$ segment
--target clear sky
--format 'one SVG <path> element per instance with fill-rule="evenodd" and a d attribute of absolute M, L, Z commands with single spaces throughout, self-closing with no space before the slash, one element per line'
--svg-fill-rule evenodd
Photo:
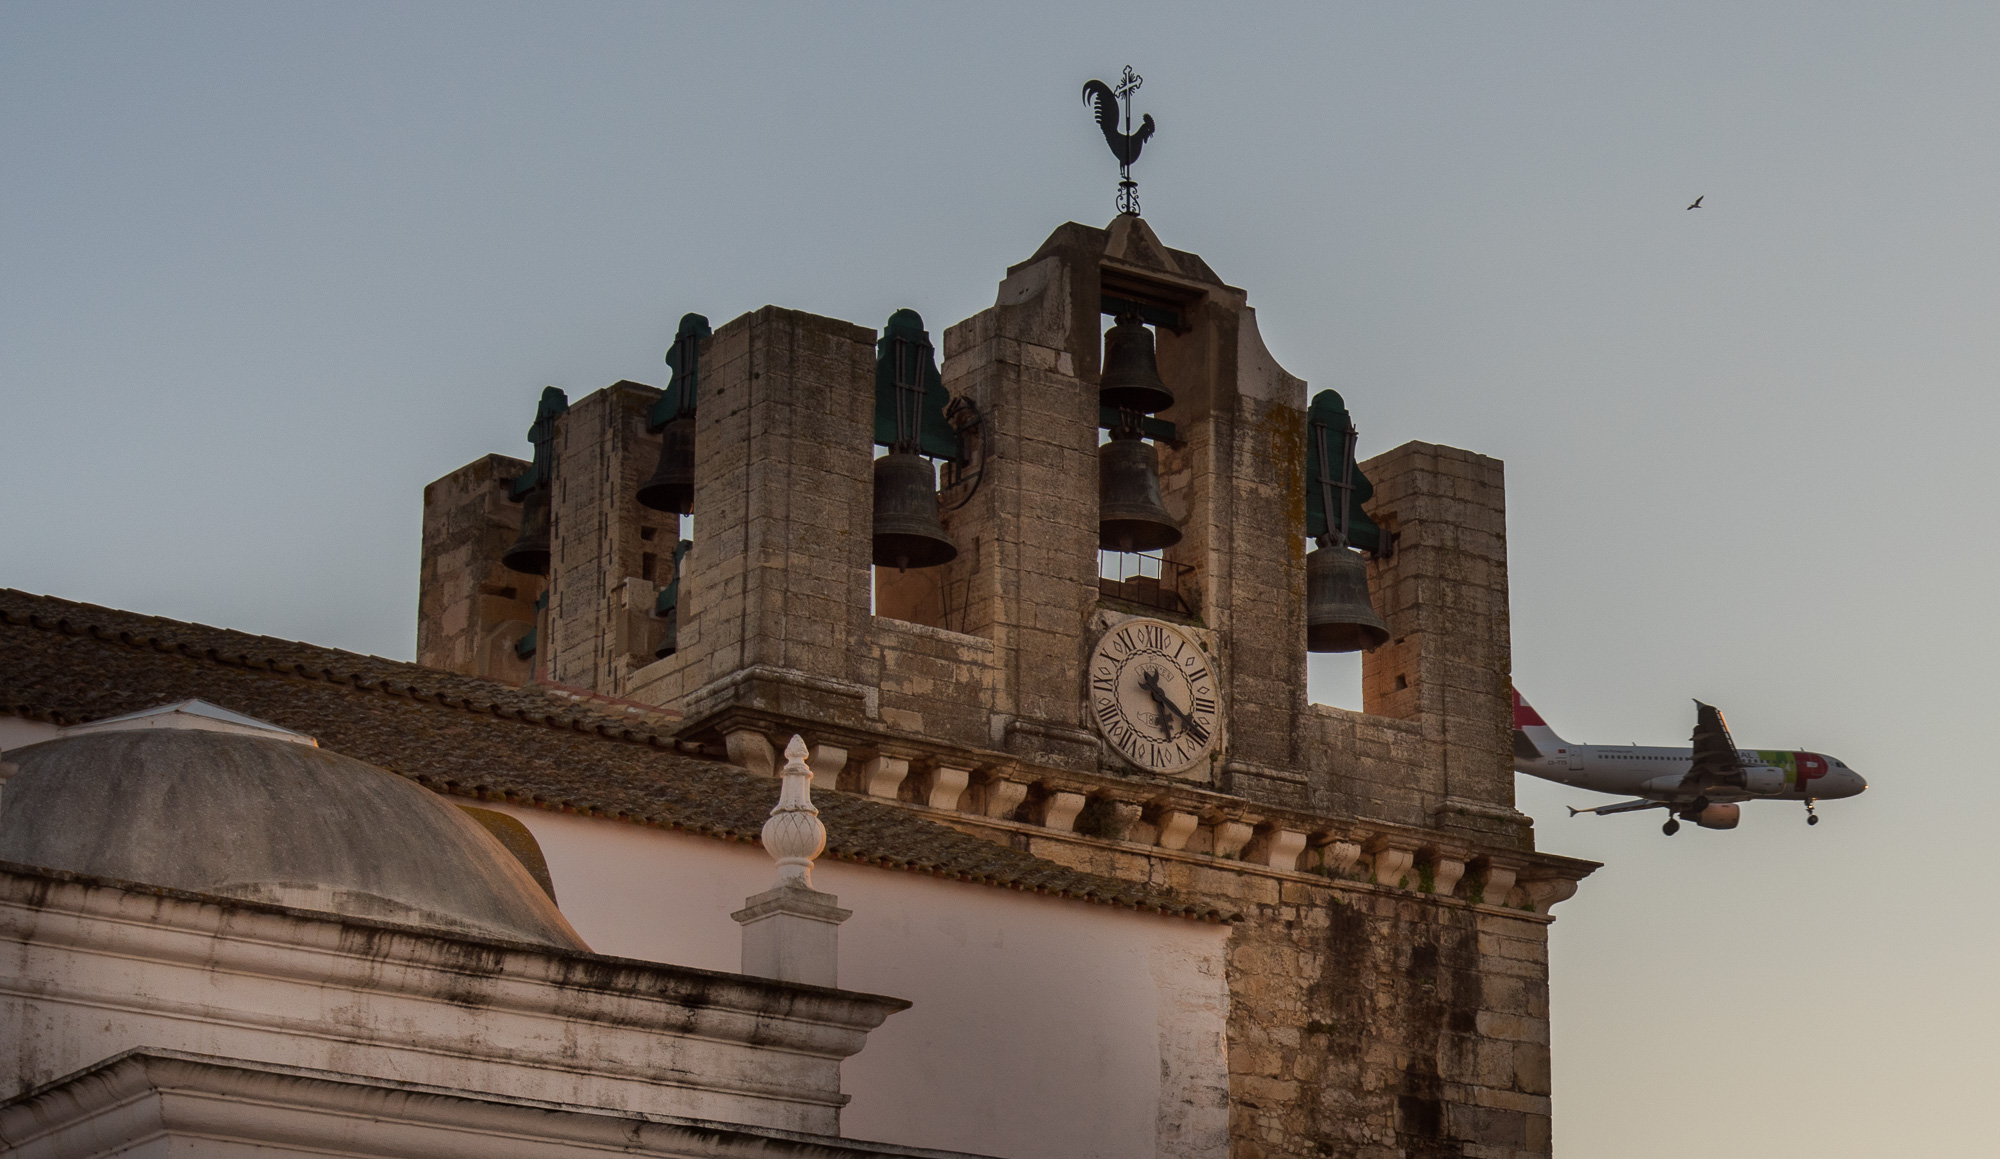
<path fill-rule="evenodd" d="M 723 320 L 769 302 L 877 326 L 898 306 L 920 309 L 935 331 L 991 303 L 995 282 L 1063 220 L 1109 221 L 1116 169 L 1077 92 L 1134 64 L 1159 130 L 1137 168 L 1148 221 L 1250 294 L 1271 351 L 1295 374 L 1345 393 L 1369 455 L 1414 438 L 1468 447 L 1508 463 L 1515 679 L 1559 732 L 1583 742 L 1686 744 L 1695 696 L 1724 707 L 1741 743 L 1835 753 L 1873 783 L 1809 832 L 1798 806 L 1748 806 L 1740 830 L 1661 836 L 1655 816 L 1567 819 L 1562 806 L 1604 799 L 1522 779 L 1542 848 L 1606 862 L 1552 928 L 1557 1144 L 1570 1157 L 1991 1155 L 2000 951 L 1990 830 L 1996 820 L 1995 379 L 2000 367 L 2000 10 L 1991 5 L 1631 4 L 1230 5 L 104 4 L 14 2 L 0 16 L 0 585 L 399 657 L 413 654 L 421 485 L 489 450 L 520 454 L 539 388 L 665 381 L 661 357 L 682 312 Z M 1352 702 L 1353 666 L 1315 670 L 1319 698 Z"/>

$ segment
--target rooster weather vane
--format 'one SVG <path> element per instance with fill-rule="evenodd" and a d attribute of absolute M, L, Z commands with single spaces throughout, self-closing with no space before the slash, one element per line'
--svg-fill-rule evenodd
<path fill-rule="evenodd" d="M 1138 132 L 1131 131 L 1133 94 L 1143 85 L 1143 79 L 1129 65 L 1124 68 L 1122 78 L 1116 88 L 1094 79 L 1084 84 L 1082 92 L 1084 103 L 1094 105 L 1095 116 L 1109 146 L 1121 165 L 1117 208 L 1121 214 L 1139 215 L 1140 207 L 1136 183 L 1130 176 L 1130 167 L 1138 158 L 1145 143 L 1155 132 L 1154 119 L 1145 114 Z M 1118 103 L 1123 101 L 1123 131 L 1120 130 Z"/>

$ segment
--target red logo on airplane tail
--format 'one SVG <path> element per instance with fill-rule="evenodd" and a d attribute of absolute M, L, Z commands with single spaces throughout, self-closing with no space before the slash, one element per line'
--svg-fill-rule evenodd
<path fill-rule="evenodd" d="M 1526 701 L 1517 690 L 1511 690 L 1513 713 L 1513 728 L 1520 728 L 1531 726 L 1547 727 L 1546 723 Z"/>

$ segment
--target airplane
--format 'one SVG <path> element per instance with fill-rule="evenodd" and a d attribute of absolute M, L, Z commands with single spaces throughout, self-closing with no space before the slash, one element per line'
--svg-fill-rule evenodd
<path fill-rule="evenodd" d="M 1636 799 L 1586 809 L 1570 808 L 1571 817 L 1583 813 L 1602 815 L 1660 808 L 1670 810 L 1662 831 L 1671 837 L 1684 819 L 1707 829 L 1732 830 L 1740 820 L 1740 802 L 1759 799 L 1804 801 L 1809 825 L 1817 825 L 1816 801 L 1857 796 L 1869 787 L 1862 776 L 1834 757 L 1815 752 L 1737 749 L 1719 710 L 1696 699 L 1697 718 L 1689 748 L 1575 745 L 1558 736 L 1516 689 L 1512 695 L 1516 772 L 1597 792 L 1634 795 Z"/>

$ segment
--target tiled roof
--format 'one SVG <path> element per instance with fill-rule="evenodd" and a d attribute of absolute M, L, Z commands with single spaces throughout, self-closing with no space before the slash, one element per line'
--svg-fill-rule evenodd
<path fill-rule="evenodd" d="M 754 843 L 775 798 L 776 782 L 725 764 L 677 752 L 670 720 L 615 705 L 449 673 L 415 664 L 0 589 L 0 713 L 69 725 L 195 697 L 313 736 L 329 748 L 406 776 L 440 793 L 519 803 Z M 829 832 L 827 857 L 1191 918 L 1222 919 L 1221 912 L 1162 891 L 1083 872 L 969 835 L 884 802 L 818 788 L 814 798 Z"/>

